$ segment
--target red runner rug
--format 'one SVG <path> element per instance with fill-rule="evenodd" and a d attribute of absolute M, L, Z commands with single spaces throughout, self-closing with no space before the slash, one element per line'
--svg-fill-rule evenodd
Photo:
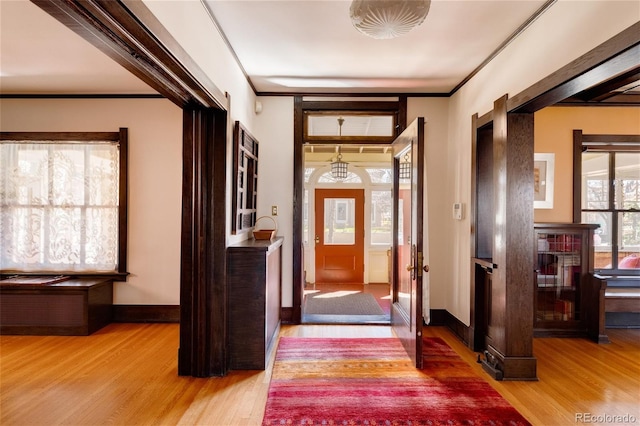
<path fill-rule="evenodd" d="M 528 421 L 521 415 L 440 338 L 425 338 L 424 361 L 425 368 L 421 370 L 415 368 L 397 338 L 305 338 L 283 337 L 279 342 L 263 421 L 263 425 L 510 425 L 529 425 Z"/>

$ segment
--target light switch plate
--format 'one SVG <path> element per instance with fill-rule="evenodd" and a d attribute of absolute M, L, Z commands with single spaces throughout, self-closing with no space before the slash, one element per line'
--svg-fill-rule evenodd
<path fill-rule="evenodd" d="M 458 220 L 462 220 L 463 216 L 463 204 L 458 202 L 453 204 L 453 215 L 454 219 Z"/>

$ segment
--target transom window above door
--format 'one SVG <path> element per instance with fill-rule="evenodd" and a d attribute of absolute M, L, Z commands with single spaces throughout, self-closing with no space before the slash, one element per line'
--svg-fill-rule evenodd
<path fill-rule="evenodd" d="M 388 143 L 394 139 L 397 122 L 396 114 L 387 112 L 366 112 L 348 113 L 332 111 L 316 112 L 306 111 L 304 119 L 304 141 L 309 142 L 334 141 L 351 141 L 356 142 L 360 141 Z"/>

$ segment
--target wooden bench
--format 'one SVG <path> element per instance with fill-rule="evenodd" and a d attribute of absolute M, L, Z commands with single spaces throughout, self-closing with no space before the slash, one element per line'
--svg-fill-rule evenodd
<path fill-rule="evenodd" d="M 75 278 L 67 277 L 14 277 L 0 281 L 0 334 L 21 335 L 88 335 L 110 323 L 112 319 L 113 295 L 113 280 L 109 278 Z"/>
<path fill-rule="evenodd" d="M 640 313 L 640 287 L 608 287 L 605 291 L 605 312 L 625 312 Z"/>
<path fill-rule="evenodd" d="M 596 341 L 600 343 L 608 343 L 609 340 L 606 334 L 606 328 L 611 326 L 607 320 L 607 316 L 611 321 L 611 315 L 620 314 L 629 314 L 633 315 L 640 314 L 640 276 L 607 276 L 595 274 L 589 285 L 586 295 L 590 300 L 598 306 L 597 315 L 592 315 L 588 320 L 589 335 Z M 640 321 L 625 325 L 627 327 L 640 327 Z"/>

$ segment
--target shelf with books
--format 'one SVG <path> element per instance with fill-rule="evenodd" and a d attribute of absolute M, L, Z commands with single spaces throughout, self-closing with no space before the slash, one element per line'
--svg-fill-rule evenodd
<path fill-rule="evenodd" d="M 535 240 L 534 309 L 534 335 L 543 336 L 562 336 L 582 333 L 584 322 L 583 289 L 592 271 L 590 256 L 593 256 L 593 231 L 598 225 L 574 224 L 535 224 Z"/>

